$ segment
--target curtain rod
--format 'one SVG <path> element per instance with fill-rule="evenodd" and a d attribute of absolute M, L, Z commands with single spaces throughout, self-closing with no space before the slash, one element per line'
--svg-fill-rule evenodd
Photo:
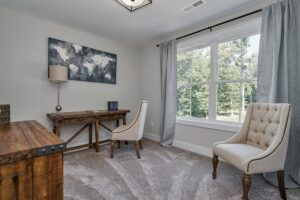
<path fill-rule="evenodd" d="M 233 18 L 223 22 L 221 22 L 212 26 L 210 26 L 206 28 L 190 33 L 179 37 L 175 39 L 178 40 L 194 35 L 204 31 L 210 30 L 211 32 L 213 28 L 226 24 L 230 22 L 235 21 L 242 18 L 258 13 L 262 11 L 262 9 L 258 9 L 260 10 L 253 11 L 249 13 Z M 158 45 L 160 44 L 156 45 L 158 47 L 161 45 Z"/>

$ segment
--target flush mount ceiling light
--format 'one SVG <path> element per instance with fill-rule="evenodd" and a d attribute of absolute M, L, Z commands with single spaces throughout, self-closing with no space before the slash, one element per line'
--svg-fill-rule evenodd
<path fill-rule="evenodd" d="M 144 7 L 148 5 L 152 4 L 152 0 L 115 0 L 117 3 L 121 5 L 127 9 L 131 12 L 135 11 Z"/>

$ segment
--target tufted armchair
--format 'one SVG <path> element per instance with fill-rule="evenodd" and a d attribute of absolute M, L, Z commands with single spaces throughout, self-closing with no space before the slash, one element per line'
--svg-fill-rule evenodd
<path fill-rule="evenodd" d="M 141 140 L 143 136 L 146 114 L 148 103 L 147 101 L 142 101 L 137 115 L 132 123 L 128 125 L 124 125 L 117 128 L 113 130 L 111 137 L 111 158 L 113 158 L 114 154 L 114 150 L 115 142 L 118 141 L 118 147 L 120 147 L 120 141 L 133 141 L 135 142 L 135 146 L 138 159 L 140 159 L 140 156 L 139 149 L 142 149 L 142 145 Z"/>
<path fill-rule="evenodd" d="M 216 179 L 216 171 L 218 163 L 218 157 L 220 157 L 234 166 L 243 172 L 243 199 L 248 200 L 248 194 L 251 183 L 251 179 L 250 174 L 277 171 L 279 189 L 282 199 L 286 199 L 284 180 L 284 168 L 288 144 L 291 116 L 291 106 L 288 104 L 274 104 L 256 103 L 248 105 L 248 108 L 244 123 L 240 131 L 232 137 L 225 141 L 215 143 L 213 146 L 213 178 Z"/>

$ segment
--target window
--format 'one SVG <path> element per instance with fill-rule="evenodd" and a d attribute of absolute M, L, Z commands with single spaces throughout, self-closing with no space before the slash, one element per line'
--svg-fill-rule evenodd
<path fill-rule="evenodd" d="M 177 116 L 184 118 L 190 118 L 205 119 L 213 121 L 239 122 L 243 122 L 248 104 L 256 101 L 257 79 L 257 66 L 260 36 L 258 33 L 252 33 L 250 34 L 243 34 L 226 40 L 218 38 L 218 40 L 213 40 L 204 46 L 200 44 L 201 46 L 182 49 L 179 48 L 177 56 Z"/>
<path fill-rule="evenodd" d="M 217 120 L 235 122 L 243 122 L 248 104 L 256 101 L 257 79 L 257 71 L 258 51 L 260 35 L 253 35 L 255 36 L 245 37 L 231 41 L 218 44 L 218 59 L 217 64 L 218 70 L 217 85 Z"/>
<path fill-rule="evenodd" d="M 189 116 L 203 118 L 208 118 L 208 112 L 209 90 L 210 68 L 210 47 L 206 47 L 190 51 L 179 53 L 177 56 L 178 67 L 177 76 L 177 83 L 178 87 L 177 92 L 177 114 L 180 116 Z"/>

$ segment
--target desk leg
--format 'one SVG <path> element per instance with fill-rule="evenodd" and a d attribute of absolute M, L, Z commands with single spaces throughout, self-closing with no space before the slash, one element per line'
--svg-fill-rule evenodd
<path fill-rule="evenodd" d="M 54 124 L 53 131 L 59 138 L 61 135 L 61 123 L 60 122 L 56 122 Z"/>
<path fill-rule="evenodd" d="M 93 125 L 91 122 L 89 125 L 89 147 L 90 149 L 93 148 Z"/>
<path fill-rule="evenodd" d="M 95 140 L 95 146 L 96 152 L 99 152 L 99 133 L 100 135 L 99 130 L 99 123 L 98 118 L 95 123 L 95 138 L 96 142 Z"/>
<path fill-rule="evenodd" d="M 61 126 L 59 125 L 56 129 L 56 135 L 59 137 L 61 137 Z"/>
<path fill-rule="evenodd" d="M 126 113 L 123 117 L 123 125 L 126 125 Z M 128 141 L 125 141 L 125 144 L 128 145 Z"/>
<path fill-rule="evenodd" d="M 123 118 L 123 125 L 126 125 L 126 115 L 124 115 Z"/>
<path fill-rule="evenodd" d="M 118 118 L 116 121 L 116 127 L 119 127 L 120 121 Z M 120 140 L 117 141 L 118 147 L 119 149 L 120 147 Z"/>

